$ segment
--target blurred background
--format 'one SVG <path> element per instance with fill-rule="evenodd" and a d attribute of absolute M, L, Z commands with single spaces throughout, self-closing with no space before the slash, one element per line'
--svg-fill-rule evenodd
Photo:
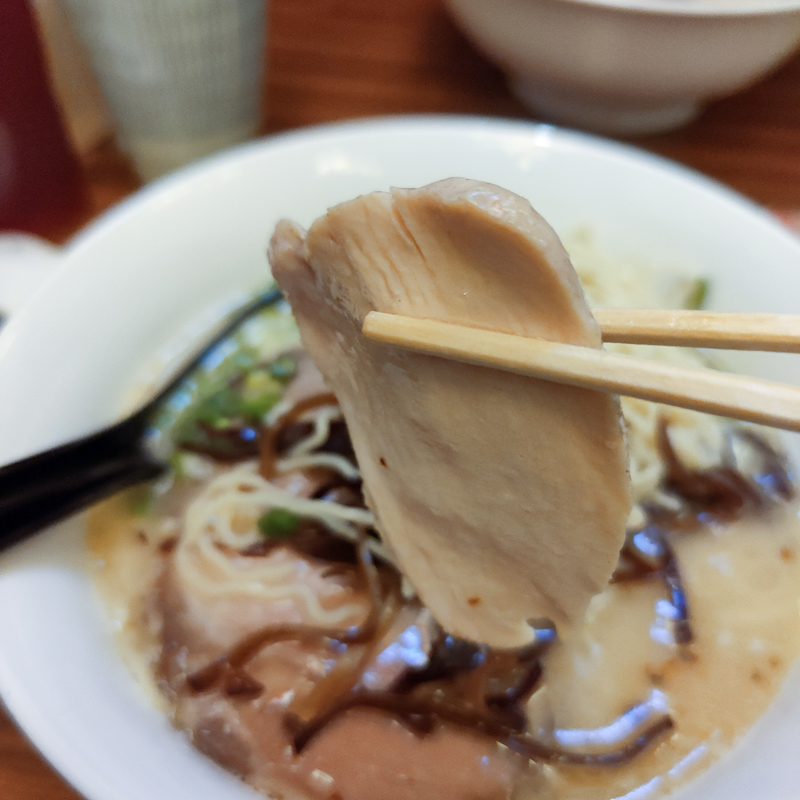
<path fill-rule="evenodd" d="M 320 123 L 389 114 L 452 113 L 553 120 L 598 130 L 693 167 L 770 207 L 790 222 L 800 217 L 800 16 L 798 0 L 639 0 L 425 0 L 385 3 L 372 0 L 269 0 L 151 0 L 0 0 L 0 231 L 29 231 L 60 245 L 91 219 L 151 179 L 211 152 L 251 138 Z M 0 796 L 5 800 L 77 800 L 77 796 L 43 762 L 0 712 Z"/>
<path fill-rule="evenodd" d="M 153 177 L 209 152 L 248 138 L 331 121 L 390 114 L 460 113 L 575 122 L 569 111 L 530 96 L 530 82 L 521 87 L 513 46 L 503 42 L 503 29 L 484 33 L 467 0 L 409 0 L 391 4 L 354 0 L 270 0 L 227 0 L 3 0 L 0 9 L 0 229 L 24 229 L 61 243 L 88 220 Z M 710 87 L 711 97 L 677 111 L 678 118 L 634 120 L 632 128 L 674 127 L 662 133 L 630 134 L 626 119 L 590 117 L 587 125 L 693 167 L 790 216 L 800 207 L 800 58 L 791 54 L 798 38 L 798 11 L 787 6 L 770 20 L 784 31 L 784 42 L 768 42 L 769 55 L 749 74 L 735 78 L 745 86 Z M 604 16 L 598 19 L 567 18 L 572 46 L 557 40 L 559 19 L 546 17 L 545 33 L 572 64 L 581 62 L 608 83 L 615 79 L 605 67 L 612 59 L 623 77 L 653 67 L 662 83 L 682 80 L 675 65 L 658 62 L 658 54 L 674 48 L 648 40 L 649 30 L 622 31 Z M 687 4 L 716 2 L 723 11 L 732 0 L 648 0 L 656 6 L 671 2 L 681 13 L 655 15 L 667 20 L 669 41 L 681 46 Z M 524 47 L 534 34 L 525 30 L 520 0 L 485 4 L 506 28 L 519 28 Z M 728 51 L 743 52 L 750 45 L 736 41 L 737 31 L 754 28 L 752 9 L 730 11 L 738 30 L 724 30 L 715 63 Z M 708 22 L 696 14 L 687 19 L 709 51 L 710 31 L 701 27 Z M 578 0 L 529 0 L 579 9 L 588 5 Z M 639 26 L 655 14 L 627 11 Z M 529 69 L 553 73 L 562 67 L 544 63 Z M 679 53 L 684 62 L 700 63 L 701 54 Z"/>

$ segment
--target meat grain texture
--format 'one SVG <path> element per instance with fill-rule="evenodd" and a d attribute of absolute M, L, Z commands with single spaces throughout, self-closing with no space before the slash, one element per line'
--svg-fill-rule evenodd
<path fill-rule="evenodd" d="M 290 221 L 279 222 L 269 247 L 274 276 L 291 302 L 304 344 L 340 401 L 363 475 L 367 499 L 377 517 L 380 533 L 395 553 L 400 567 L 442 626 L 451 633 L 497 647 L 516 647 L 531 640 L 530 619 L 547 617 L 562 625 L 580 621 L 592 596 L 605 587 L 619 555 L 629 508 L 627 458 L 618 399 L 607 395 L 410 352 L 369 341 L 360 332 L 365 315 L 372 309 L 591 347 L 601 348 L 601 332 L 590 312 L 576 274 L 556 234 L 523 198 L 493 185 L 462 179 L 448 179 L 423 188 L 366 195 L 334 207 L 306 232 Z"/>

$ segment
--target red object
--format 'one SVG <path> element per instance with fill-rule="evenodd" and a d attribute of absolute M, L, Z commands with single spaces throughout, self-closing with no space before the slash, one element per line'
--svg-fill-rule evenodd
<path fill-rule="evenodd" d="M 42 49 L 33 13 L 25 0 L 0 0 L 0 229 L 22 229 L 37 232 L 67 220 L 81 208 L 83 197 L 82 176 L 78 162 L 67 140 L 57 107 L 50 90 Z"/>

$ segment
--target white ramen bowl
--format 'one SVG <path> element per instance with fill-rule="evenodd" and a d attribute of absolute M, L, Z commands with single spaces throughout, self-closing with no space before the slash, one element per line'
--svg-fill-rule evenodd
<path fill-rule="evenodd" d="M 447 0 L 457 20 L 484 53 L 507 72 L 512 89 L 527 106 L 546 119 L 592 130 L 623 135 L 653 133 L 678 127 L 692 119 L 709 99 L 729 95 L 756 81 L 792 52 L 800 41 L 800 2 L 796 0 L 491 0 Z"/>
<path fill-rule="evenodd" d="M 711 305 L 716 309 L 791 312 L 800 296 L 800 243 L 763 211 L 733 192 L 681 167 L 630 148 L 547 126 L 469 118 L 411 118 L 357 123 L 309 130 L 257 142 L 198 164 L 154 184 L 99 219 L 74 240 L 54 273 L 0 333 L 0 464 L 73 437 L 114 419 L 160 358 L 173 358 L 221 311 L 268 281 L 265 245 L 275 222 L 284 215 L 306 224 L 335 202 L 388 186 L 417 186 L 456 174 L 494 182 L 524 195 L 563 234 L 590 224 L 601 249 L 612 255 L 638 254 L 660 264 L 681 264 L 711 279 Z M 81 521 L 78 517 L 0 556 L 0 693 L 15 719 L 52 764 L 89 800 L 245 800 L 253 792 L 197 753 L 146 700 L 115 652 L 110 631 L 86 570 Z M 800 779 L 800 670 L 795 669 L 773 707 L 731 755 L 681 792 L 683 800 L 771 800 L 795 795 Z M 800 383 L 800 358 L 749 354 L 742 365 L 756 374 Z"/>

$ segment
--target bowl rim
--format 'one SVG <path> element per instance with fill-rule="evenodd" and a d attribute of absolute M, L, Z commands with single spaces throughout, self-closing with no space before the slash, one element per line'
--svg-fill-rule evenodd
<path fill-rule="evenodd" d="M 734 19 L 755 18 L 782 15 L 800 14 L 800 0 L 551 0 L 562 5 L 575 5 L 606 9 L 622 14 L 638 14 L 673 18 Z M 461 6 L 475 0 L 445 0 L 456 11 Z"/>
<path fill-rule="evenodd" d="M 107 229 L 122 225 L 152 203 L 169 197 L 171 193 L 209 173 L 220 171 L 259 156 L 261 149 L 303 147 L 307 141 L 339 134 L 346 137 L 370 134 L 387 126 L 399 133 L 413 132 L 427 134 L 435 128 L 449 128 L 456 132 L 469 128 L 482 134 L 492 136 L 504 133 L 536 134 L 544 139 L 551 135 L 580 147 L 593 147 L 623 158 L 631 158 L 659 169 L 664 169 L 718 194 L 724 194 L 727 200 L 748 207 L 748 212 L 760 217 L 791 241 L 797 243 L 797 236 L 778 223 L 765 205 L 721 180 L 705 173 L 697 168 L 628 141 L 581 129 L 528 117 L 518 118 L 476 113 L 435 112 L 429 113 L 378 114 L 312 124 L 260 136 L 238 145 L 209 154 L 145 184 L 96 215 L 64 242 L 62 263 L 39 285 L 47 284 L 87 245 L 97 236 L 105 236 Z M 558 2 L 613 5 L 617 0 L 558 0 Z M 14 327 L 18 314 L 6 322 L 5 330 Z M 653 0 L 667 4 L 672 0 Z M 790 0 L 798 5 L 800 11 L 800 0 Z"/>

